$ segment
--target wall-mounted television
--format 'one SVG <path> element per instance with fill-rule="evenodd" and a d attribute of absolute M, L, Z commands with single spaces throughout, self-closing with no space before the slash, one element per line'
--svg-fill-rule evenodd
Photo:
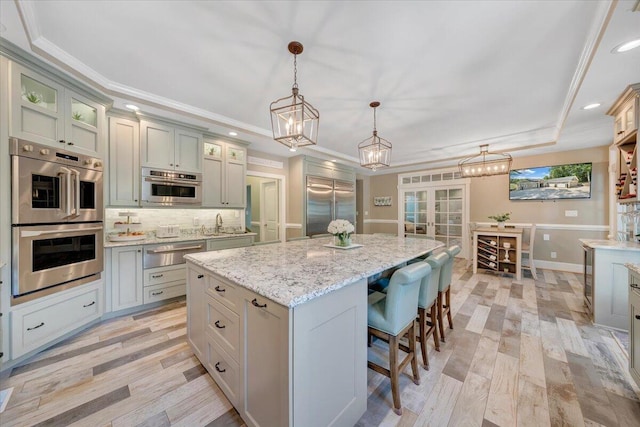
<path fill-rule="evenodd" d="M 576 163 L 560 165 L 517 169 L 510 170 L 509 189 L 509 200 L 550 200 L 573 199 L 587 199 L 591 197 L 591 181 L 592 163 Z"/>

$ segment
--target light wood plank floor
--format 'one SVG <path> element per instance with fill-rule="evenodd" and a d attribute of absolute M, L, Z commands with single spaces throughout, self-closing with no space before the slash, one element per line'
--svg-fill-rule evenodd
<path fill-rule="evenodd" d="M 514 278 L 468 272 L 463 261 L 456 261 L 452 291 L 453 330 L 449 330 L 439 353 L 430 341 L 430 371 L 420 368 L 421 384 L 416 386 L 407 375 L 402 375 L 400 387 L 404 411 L 400 418 L 393 411 L 389 379 L 368 370 L 368 409 L 358 426 L 591 426 L 640 426 L 640 391 L 627 372 L 627 356 L 622 344 L 610 331 L 592 326 L 583 311 L 580 279 L 572 273 L 541 271 L 537 282 L 529 276 L 518 282 Z M 186 310 L 184 300 L 156 309 L 106 321 L 39 354 L 21 366 L 2 374 L 0 389 L 15 388 L 6 410 L 0 416 L 1 426 L 243 426 L 242 420 L 191 352 L 186 341 Z M 370 351 L 370 357 L 385 358 L 385 347 L 376 341 Z"/>

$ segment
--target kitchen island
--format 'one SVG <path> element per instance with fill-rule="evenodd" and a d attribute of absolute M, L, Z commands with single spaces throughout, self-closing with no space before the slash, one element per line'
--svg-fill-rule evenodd
<path fill-rule="evenodd" d="M 628 274 L 625 263 L 640 263 L 640 244 L 635 242 L 591 239 L 579 239 L 585 250 L 585 257 L 591 256 L 590 262 L 585 264 L 585 276 L 586 280 L 585 293 L 585 298 L 587 306 L 591 305 L 591 311 L 593 323 L 598 325 L 621 330 L 628 330 L 629 324 Z"/>
<path fill-rule="evenodd" d="M 187 287 L 188 337 L 194 352 L 249 426 L 353 426 L 365 411 L 367 402 L 367 278 L 438 248 L 443 244 L 432 240 L 373 235 L 357 235 L 352 238 L 353 244 L 362 246 L 345 249 L 325 247 L 333 243 L 332 237 L 187 255 L 188 282 Z"/>

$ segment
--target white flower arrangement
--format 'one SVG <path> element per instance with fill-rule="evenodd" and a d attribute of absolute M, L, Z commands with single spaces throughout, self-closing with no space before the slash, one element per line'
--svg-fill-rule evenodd
<path fill-rule="evenodd" d="M 338 219 L 330 222 L 327 231 L 335 236 L 348 237 L 352 234 L 355 230 L 354 226 L 347 220 L 342 219 Z"/>

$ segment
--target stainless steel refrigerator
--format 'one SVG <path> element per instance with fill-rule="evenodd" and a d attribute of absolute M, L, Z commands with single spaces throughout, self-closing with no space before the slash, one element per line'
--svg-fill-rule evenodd
<path fill-rule="evenodd" d="M 355 226 L 356 213 L 355 190 L 355 183 L 346 181 L 342 181 L 309 176 L 307 179 L 307 205 L 306 232 L 307 236 L 312 236 L 318 234 L 326 234 L 329 223 L 335 219 L 345 219 L 351 222 Z"/>

